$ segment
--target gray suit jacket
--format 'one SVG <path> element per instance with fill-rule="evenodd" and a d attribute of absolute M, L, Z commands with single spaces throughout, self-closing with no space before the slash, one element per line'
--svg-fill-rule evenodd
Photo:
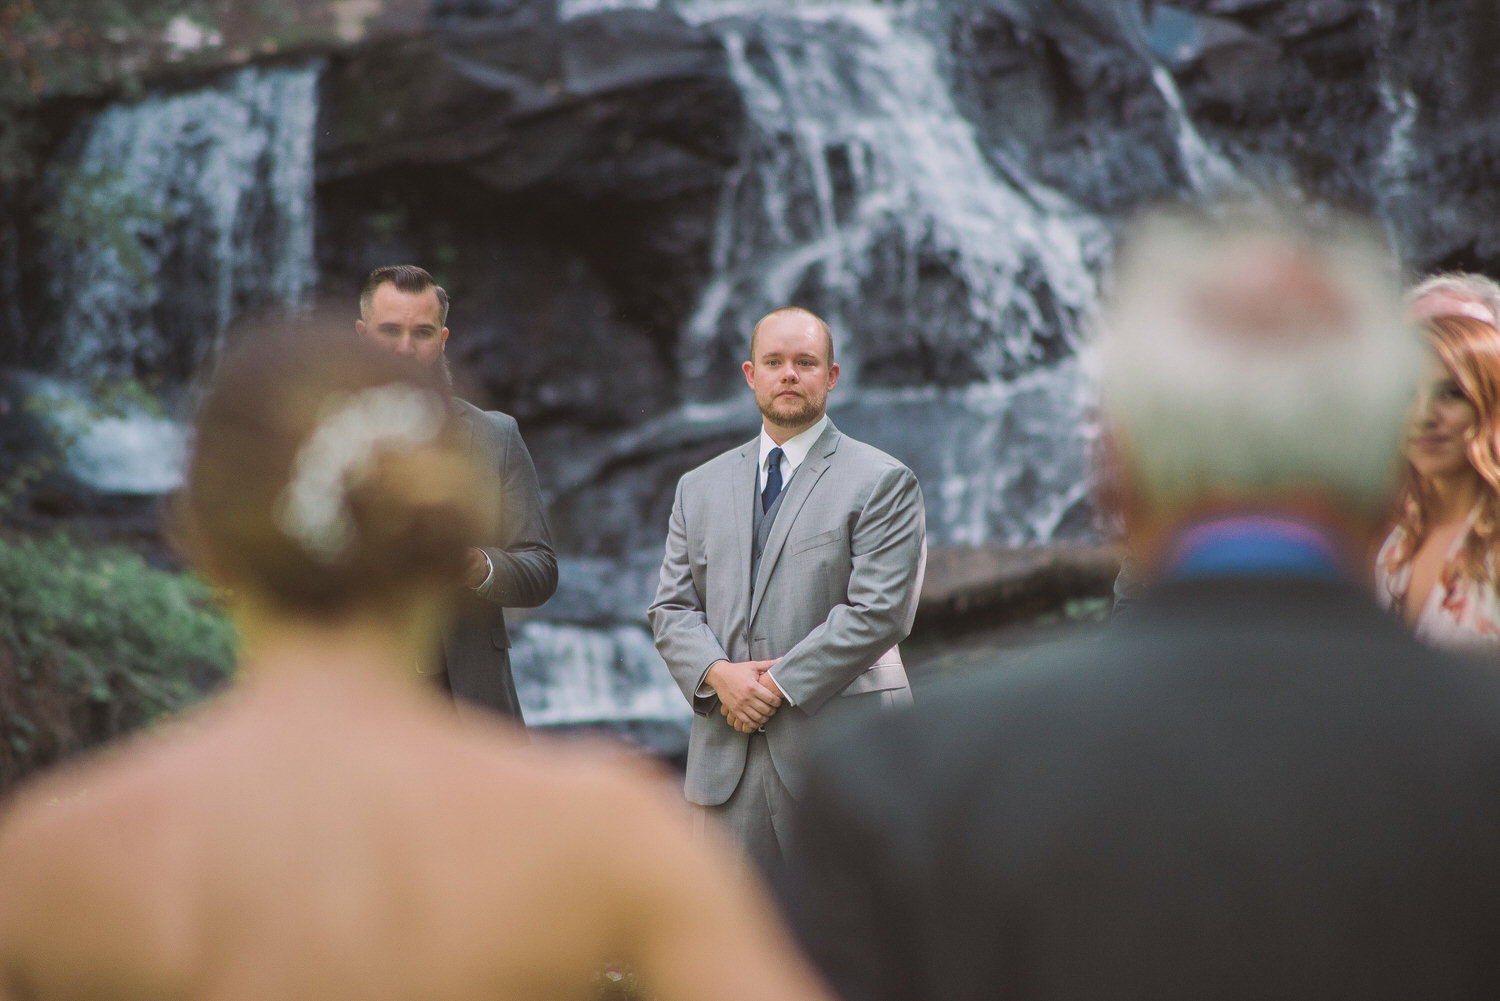
<path fill-rule="evenodd" d="M 551 597 L 557 587 L 557 567 L 535 470 L 514 418 L 499 412 L 485 412 L 461 400 L 454 400 L 476 465 L 500 499 L 499 519 L 488 538 L 479 541 L 495 569 L 489 585 L 481 590 L 464 589 L 458 598 L 454 623 L 443 636 L 443 652 L 450 685 L 461 709 L 477 704 L 521 721 L 522 714 L 510 666 L 510 642 L 502 608 L 538 606 Z"/>
<path fill-rule="evenodd" d="M 909 686 L 896 644 L 910 632 L 920 587 L 925 553 L 925 517 L 920 489 L 912 471 L 885 453 L 843 435 L 830 423 L 787 484 L 754 581 L 750 580 L 753 504 L 757 503 L 758 438 L 683 475 L 676 490 L 658 590 L 649 613 L 658 649 L 695 712 L 689 743 L 685 792 L 690 802 L 715 806 L 730 797 L 743 770 L 750 736 L 735 731 L 719 713 L 717 699 L 695 695 L 712 662 L 780 658 L 772 673 L 794 705 L 784 704 L 764 729 L 778 776 L 795 796 L 800 784 L 799 759 L 816 714 L 829 715 L 836 696 L 868 696 L 888 701 L 909 701 Z"/>

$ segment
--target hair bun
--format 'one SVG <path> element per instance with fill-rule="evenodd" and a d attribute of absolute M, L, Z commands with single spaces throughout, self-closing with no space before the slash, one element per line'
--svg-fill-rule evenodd
<path fill-rule="evenodd" d="M 434 372 L 369 345 L 348 330 L 287 322 L 248 330 L 214 376 L 199 411 L 183 503 L 178 506 L 190 554 L 238 588 L 256 589 L 268 602 L 306 614 L 332 614 L 358 605 L 395 600 L 417 589 L 447 589 L 457 583 L 467 548 L 484 540 L 497 506 L 493 485 L 474 468 L 461 441 L 447 390 Z"/>

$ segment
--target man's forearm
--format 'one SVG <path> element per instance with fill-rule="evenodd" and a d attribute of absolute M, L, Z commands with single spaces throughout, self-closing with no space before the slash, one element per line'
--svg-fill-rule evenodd
<path fill-rule="evenodd" d="M 480 596 L 498 605 L 519 608 L 540 606 L 555 593 L 558 579 L 557 562 L 545 516 L 544 504 L 534 465 L 523 440 L 514 426 L 507 425 L 510 429 L 499 436 L 499 475 L 503 531 L 482 548 L 492 563 L 494 571 L 489 583 L 477 590 Z"/>
<path fill-rule="evenodd" d="M 909 634 L 924 573 L 925 519 L 919 487 L 909 469 L 893 473 L 890 482 L 872 494 L 851 537 L 851 547 L 856 554 L 846 589 L 846 603 L 833 606 L 826 618 L 779 659 L 773 676 L 787 698 L 811 714 Z"/>
<path fill-rule="evenodd" d="M 493 573 L 487 585 L 476 590 L 478 594 L 498 605 L 516 608 L 533 607 L 543 604 L 555 593 L 558 580 L 557 560 L 549 542 L 531 540 L 509 549 L 490 547 L 483 548 L 493 567 Z"/>
<path fill-rule="evenodd" d="M 779 659 L 772 677 L 789 701 L 813 713 L 827 700 L 872 666 L 885 653 L 908 636 L 910 627 L 883 617 L 862 617 L 860 611 L 841 605 L 817 628 Z"/>

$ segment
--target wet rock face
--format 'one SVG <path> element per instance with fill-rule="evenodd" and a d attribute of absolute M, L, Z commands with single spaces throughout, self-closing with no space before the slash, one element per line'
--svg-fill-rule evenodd
<path fill-rule="evenodd" d="M 1140 17 L 1120 18 L 1135 5 L 1120 4 L 1114 13 L 1103 9 L 1080 11 L 1073 18 L 1037 16 L 1023 5 L 999 2 L 977 2 L 960 5 L 948 24 L 951 75 L 958 102 L 991 149 L 1001 150 L 1019 166 L 1035 172 L 1039 179 L 1098 213 L 1126 213 L 1145 200 L 1165 198 L 1189 185 L 1177 156 L 1169 109 L 1153 83 Z"/>
<path fill-rule="evenodd" d="M 1500 247 L 1493 227 L 1473 225 L 1474 218 L 1493 218 L 1500 204 L 1482 166 L 1500 159 L 1500 134 L 1488 126 L 1500 89 L 1495 87 L 1500 8 L 1474 0 L 1441 0 L 1420 4 L 1362 0 L 1187 0 L 1137 5 L 1074 0 L 1053 5 L 1052 17 L 1027 0 L 970 0 L 956 4 L 949 17 L 950 70 L 960 105 L 992 149 L 1003 150 L 1059 190 L 1096 211 L 1117 218 L 1154 199 L 1220 190 L 1222 178 L 1195 177 L 1161 73 L 1168 73 L 1187 124 L 1230 165 L 1241 186 L 1368 211 L 1385 221 L 1411 267 L 1419 272 L 1440 267 L 1500 272 Z"/>
<path fill-rule="evenodd" d="M 526 420 L 609 426 L 637 422 L 671 405 L 676 389 L 671 357 L 677 332 L 707 274 L 714 215 L 724 175 L 738 155 L 744 113 L 715 38 L 669 15 L 638 10 L 559 23 L 552 5 L 532 3 L 438 3 L 432 13 L 432 33 L 378 43 L 332 61 L 323 75 L 317 174 L 320 263 L 325 290 L 355 289 L 368 268 L 402 259 L 426 264 L 453 295 L 451 357 L 476 397 Z"/>
<path fill-rule="evenodd" d="M 1075 391 L 1067 372 L 1117 226 L 1144 203 L 1254 188 L 1373 211 L 1416 270 L 1465 266 L 1500 274 L 1493 71 L 1499 46 L 1478 42 L 1500 9 L 1480 0 L 1180 0 L 1176 4 L 1078 0 L 871 0 L 866 4 L 736 4 L 733 16 L 711 0 L 569 17 L 556 0 L 432 0 L 421 29 L 370 37 L 305 67 L 294 60 L 169 86 L 138 105 L 97 159 L 114 163 L 156 131 L 173 157 L 135 155 L 119 205 L 146 204 L 155 284 L 119 276 L 112 286 L 40 252 L 8 312 L 30 316 L 30 334 L 0 340 L 0 358 L 87 377 L 101 367 L 184 380 L 223 318 L 268 298 L 317 294 L 354 318 L 356 289 L 370 267 L 404 260 L 427 265 L 453 295 L 448 351 L 465 397 L 516 414 L 532 442 L 568 552 L 611 557 L 658 545 L 673 482 L 685 467 L 754 432 L 739 366 L 754 318 L 791 300 L 831 319 L 845 376 L 832 402 L 841 427 L 923 467 L 934 534 L 956 544 L 1025 543 L 1089 534 L 1083 484 L 1086 405 L 1048 403 Z M 281 128 L 222 172 L 199 170 L 194 155 L 245 141 L 249 129 L 210 128 L 220 111 L 186 121 L 194 106 L 229 107 Z M 291 166 L 310 176 L 306 194 L 257 202 Z M 89 302 L 139 305 L 120 323 Z M 50 319 L 98 316 L 89 348 L 77 323 Z M 306 115 L 306 144 L 282 125 Z M 196 194 L 209 176 L 240 179 Z M 83 127 L 61 149 L 87 146 Z M 293 117 L 290 93 L 307 96 Z"/>

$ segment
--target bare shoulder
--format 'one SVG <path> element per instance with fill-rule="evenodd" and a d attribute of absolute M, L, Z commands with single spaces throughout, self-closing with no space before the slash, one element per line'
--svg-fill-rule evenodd
<path fill-rule="evenodd" d="M 149 815 L 155 801 L 152 791 L 163 771 L 158 752 L 159 740 L 151 736 L 140 736 L 65 765 L 23 787 L 0 810 L 0 874 L 23 867 L 20 860 L 27 858 L 34 862 L 53 856 L 61 856 L 79 841 L 97 838 L 102 831 L 110 831 L 116 839 L 136 820 Z"/>
<path fill-rule="evenodd" d="M 155 742 L 144 738 L 80 764 L 70 764 L 22 789 L 0 810 L 0 901 L 0 952 L 8 958 L 30 951 L 25 944 L 34 940 L 50 950 L 54 943 L 41 943 L 45 936 L 65 929 L 64 935 L 81 940 L 126 931 L 80 923 L 80 916 L 98 917 L 112 912 L 114 903 L 131 897 L 148 848 L 159 831 L 163 805 Z"/>
<path fill-rule="evenodd" d="M 485 742 L 476 760 L 486 762 L 480 772 L 484 780 L 504 789 L 510 802 L 525 801 L 535 817 L 552 816 L 562 819 L 588 814 L 609 817 L 612 828 L 664 815 L 674 821 L 690 822 L 691 816 L 676 790 L 680 779 L 664 766 L 634 750 L 601 741 L 566 741 L 533 734 L 528 745 L 505 742 Z"/>
<path fill-rule="evenodd" d="M 36 873 L 72 833 L 90 828 L 90 816 L 98 812 L 97 802 L 89 797 L 92 776 L 98 770 L 73 767 L 64 772 L 34 781 L 12 796 L 0 811 L 0 899 L 15 901 L 27 875 Z"/>
<path fill-rule="evenodd" d="M 651 888 L 685 852 L 693 852 L 693 815 L 680 794 L 680 777 L 664 766 L 629 749 L 595 742 L 566 742 L 535 736 L 525 749 L 497 746 L 476 776 L 491 789 L 480 797 L 464 797 L 480 810 L 526 818 L 523 829 L 511 828 L 514 853 L 533 856 L 541 866 L 550 858 L 566 859 L 566 867 L 552 870 L 556 879 L 580 885 L 596 902 L 604 903 L 596 888 L 610 886 L 616 903 L 628 907 L 641 891 Z M 501 829 L 499 816 L 480 819 L 492 832 Z"/>

